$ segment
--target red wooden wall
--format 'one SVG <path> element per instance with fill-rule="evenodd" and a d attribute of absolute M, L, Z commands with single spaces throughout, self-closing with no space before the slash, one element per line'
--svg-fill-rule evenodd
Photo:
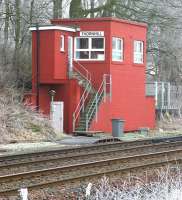
<path fill-rule="evenodd" d="M 112 74 L 112 101 L 102 102 L 99 108 L 98 118 L 98 122 L 93 121 L 90 130 L 101 130 L 105 132 L 111 132 L 111 118 L 121 118 L 125 120 L 125 131 L 129 131 L 136 130 L 141 127 L 146 127 L 154 128 L 155 124 L 155 106 L 154 97 L 145 97 L 145 84 L 146 80 L 145 76 L 146 60 L 146 38 L 147 26 L 144 24 L 109 18 L 98 18 L 94 19 L 69 19 L 51 20 L 54 25 L 78 26 L 81 31 L 104 31 L 105 43 L 105 61 L 78 61 L 89 70 L 92 76 L 92 82 L 95 88 L 98 88 L 102 80 L 103 74 Z M 59 100 L 64 101 L 65 105 L 64 118 L 64 126 L 65 132 L 72 132 L 72 115 L 80 97 L 81 89 L 76 80 L 69 80 L 67 76 L 67 56 L 67 39 L 68 35 L 75 36 L 79 36 L 79 32 L 75 33 L 55 30 L 41 31 L 40 38 L 40 63 L 41 67 L 40 76 L 41 84 L 40 95 L 40 107 L 47 115 L 49 111 L 50 98 L 47 92 L 51 89 L 55 89 L 57 93 L 56 94 L 55 100 Z M 124 62 L 112 62 L 112 37 L 118 37 L 123 38 L 124 44 Z M 144 41 L 144 64 L 133 64 L 133 40 L 140 40 Z M 36 93 L 35 85 L 36 53 L 36 33 L 33 32 L 32 70 L 33 88 L 33 92 Z M 60 35 L 65 34 L 65 52 L 60 52 Z"/>

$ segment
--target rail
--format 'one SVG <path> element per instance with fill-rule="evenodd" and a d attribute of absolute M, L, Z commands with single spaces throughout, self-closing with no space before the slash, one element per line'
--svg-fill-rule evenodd
<path fill-rule="evenodd" d="M 80 68 L 79 68 L 75 65 L 73 66 L 73 70 L 81 76 L 79 77 L 83 77 L 81 78 L 86 81 L 86 86 L 80 99 L 79 103 L 78 103 L 76 108 L 73 114 L 73 132 L 75 131 L 76 125 L 77 120 L 80 115 L 82 111 L 84 111 L 86 101 L 92 88 L 91 81 L 91 75 L 89 71 L 82 65 L 79 62 L 75 61 L 75 63 L 77 63 Z"/>
<path fill-rule="evenodd" d="M 81 181 L 89 181 L 94 179 L 98 179 L 99 176 L 108 175 L 112 175 L 114 178 L 120 174 L 122 177 L 130 172 L 134 172 L 136 173 L 149 168 L 155 168 L 175 163 L 174 165 L 182 163 L 181 154 L 182 156 L 181 141 L 171 142 L 165 140 L 164 142 L 156 144 L 143 145 L 136 147 L 132 147 L 128 144 L 128 149 L 125 149 L 121 144 L 119 149 L 111 150 L 108 146 L 107 151 L 99 151 L 95 152 L 89 151 L 85 153 L 83 159 L 83 154 L 75 155 L 75 150 L 73 153 L 73 157 L 68 157 L 62 153 L 57 154 L 60 156 L 65 156 L 66 163 L 62 158 L 51 164 L 50 158 L 46 158 L 46 162 L 41 164 L 38 160 L 34 164 L 34 168 L 31 164 L 33 160 L 27 159 L 28 163 L 24 163 L 25 170 L 22 170 L 23 166 L 20 165 L 20 168 L 15 171 L 14 172 L 13 168 L 17 166 L 13 166 L 11 171 L 8 165 L 6 169 L 8 173 L 0 175 L 0 195 L 15 192 L 19 189 L 23 187 L 32 188 L 41 188 L 46 187 L 50 184 L 66 184 L 67 187 L 70 183 L 70 188 L 74 182 L 75 187 Z M 45 156 L 40 158 L 45 159 Z"/>
<path fill-rule="evenodd" d="M 86 129 L 88 132 L 89 124 L 95 112 L 96 116 L 96 120 L 97 122 L 98 114 L 98 107 L 99 103 L 103 96 L 104 96 L 104 101 L 106 101 L 107 90 L 107 88 L 108 90 L 107 85 L 109 85 L 109 92 L 110 100 L 111 102 L 112 94 L 112 82 L 111 75 L 109 74 L 104 74 L 103 76 L 103 80 L 97 92 L 96 93 L 91 105 L 86 115 Z"/>

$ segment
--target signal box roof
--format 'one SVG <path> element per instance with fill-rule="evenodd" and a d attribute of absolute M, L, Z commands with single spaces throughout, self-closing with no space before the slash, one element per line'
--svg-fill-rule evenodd
<path fill-rule="evenodd" d="M 95 22 L 110 21 L 123 23 L 128 24 L 140 26 L 147 27 L 147 24 L 145 23 L 133 21 L 121 19 L 113 17 L 102 17 L 98 18 L 76 18 L 72 19 L 68 18 L 58 19 L 53 19 L 52 18 L 51 23 L 55 24 L 53 23 L 69 22 Z"/>

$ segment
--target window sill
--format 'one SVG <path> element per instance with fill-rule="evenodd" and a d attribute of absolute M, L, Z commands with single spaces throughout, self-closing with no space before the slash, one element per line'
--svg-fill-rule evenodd
<path fill-rule="evenodd" d="M 135 63 L 131 64 L 135 67 L 145 67 L 145 64 L 144 63 L 140 64 Z"/>
<path fill-rule="evenodd" d="M 111 61 L 111 64 L 118 65 L 125 65 L 126 63 L 122 61 Z"/>
<path fill-rule="evenodd" d="M 106 60 L 74 60 L 75 62 L 84 63 L 106 63 Z"/>

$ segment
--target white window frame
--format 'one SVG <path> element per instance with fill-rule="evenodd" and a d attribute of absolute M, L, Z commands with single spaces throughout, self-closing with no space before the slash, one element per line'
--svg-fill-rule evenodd
<path fill-rule="evenodd" d="M 74 59 L 80 61 L 104 61 L 105 59 L 105 37 L 75 37 L 74 44 Z M 86 49 L 77 49 L 76 44 L 77 39 L 81 39 L 80 38 L 88 39 L 88 48 Z M 94 38 L 102 38 L 103 40 L 103 48 L 101 49 L 92 49 L 92 39 L 96 39 Z M 89 58 L 87 59 L 80 59 L 76 58 L 76 54 L 79 50 L 79 52 L 84 51 L 88 51 L 89 53 Z M 104 52 L 103 57 L 103 59 L 92 59 L 91 56 L 91 52 L 94 52 L 92 51 L 97 51 Z"/>
<path fill-rule="evenodd" d="M 124 45 L 123 38 L 116 37 L 112 37 L 112 43 L 114 38 L 116 41 L 116 49 L 113 49 L 113 45 L 112 48 L 112 61 L 116 61 L 123 62 L 124 58 L 124 54 L 123 53 L 124 49 Z M 113 58 L 113 51 L 119 53 L 120 53 L 121 57 L 121 59 L 117 59 Z M 117 49 L 118 44 L 117 46 L 117 44 L 120 40 L 121 42 L 121 49 Z"/>
<path fill-rule="evenodd" d="M 60 51 L 63 52 L 65 51 L 65 37 L 66 36 L 62 35 L 60 37 L 60 44 L 61 42 L 60 47 Z"/>
<path fill-rule="evenodd" d="M 136 64 L 143 64 L 144 62 L 144 41 L 138 40 L 134 40 L 134 50 L 133 48 L 134 55 L 133 60 L 134 58 L 133 62 Z M 141 46 L 141 52 L 140 49 L 140 44 Z"/>

